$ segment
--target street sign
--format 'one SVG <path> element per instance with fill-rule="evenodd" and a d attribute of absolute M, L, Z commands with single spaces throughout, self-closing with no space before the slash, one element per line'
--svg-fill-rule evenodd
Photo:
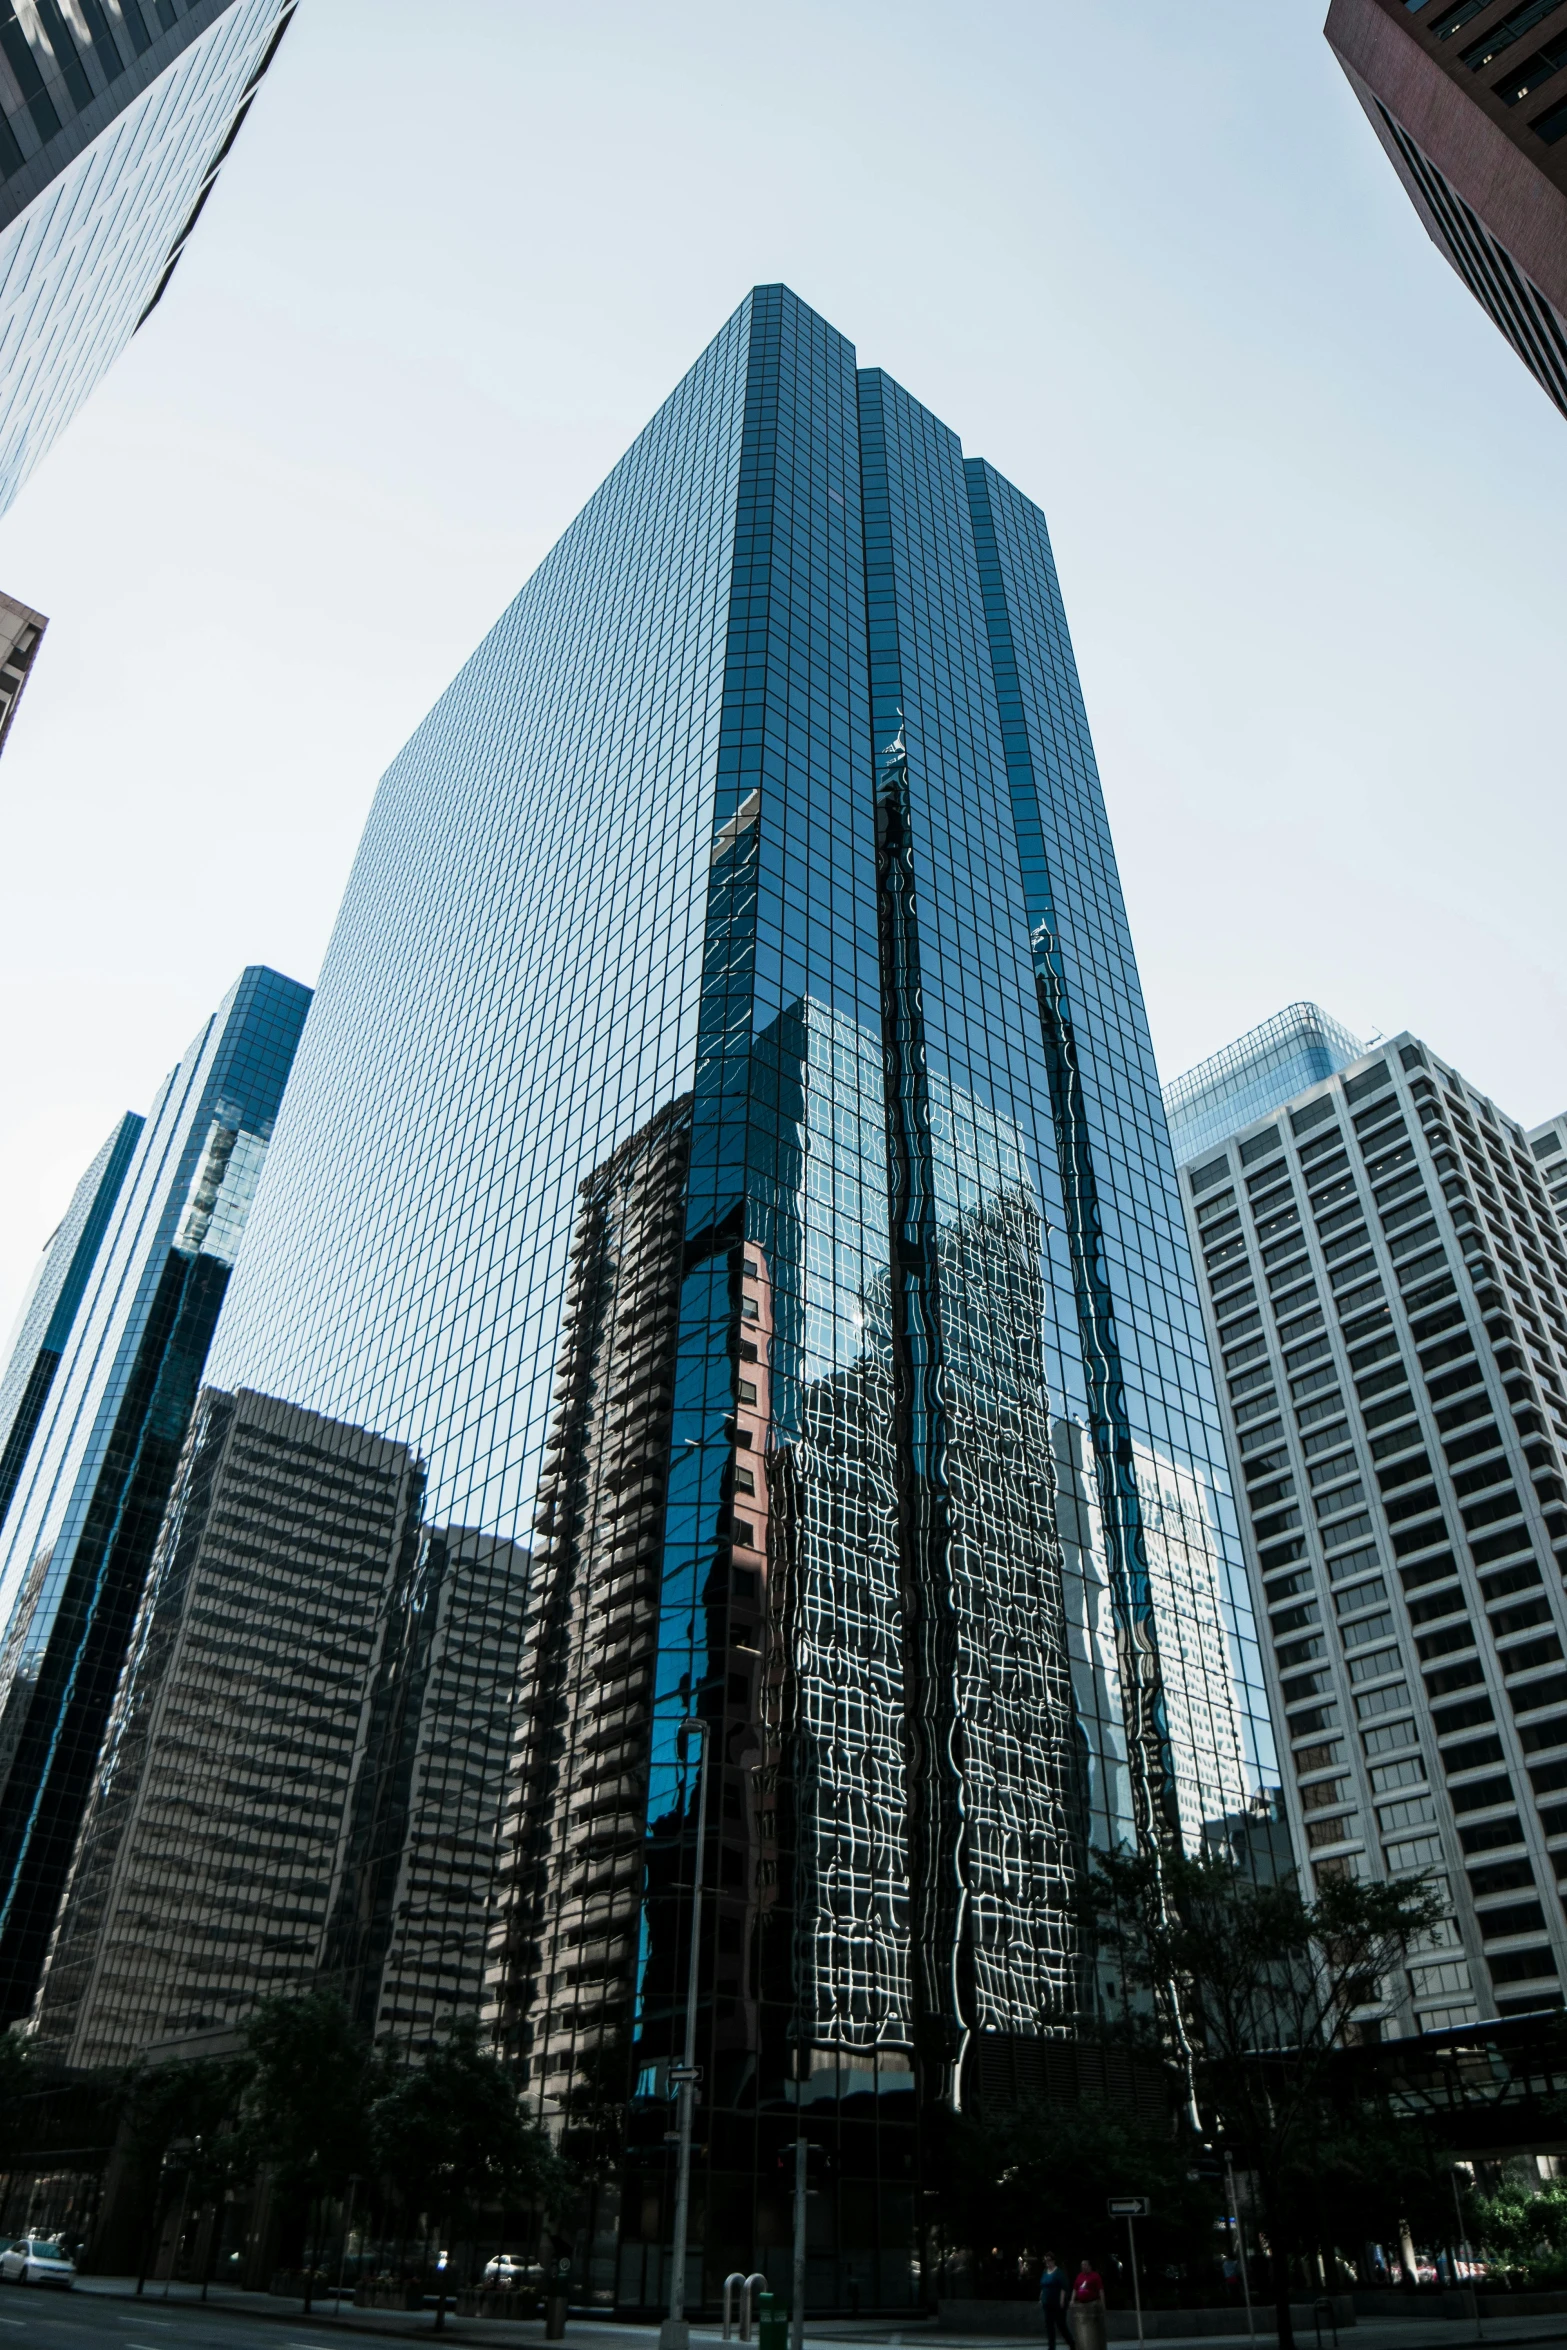
<path fill-rule="evenodd" d="M 703 2076 L 703 2068 L 698 2065 L 689 2065 L 679 2064 L 669 2066 L 667 2077 L 671 2084 L 676 2086 L 700 2084 Z"/>
<path fill-rule="evenodd" d="M 1107 2213 L 1109 2217 L 1130 2219 L 1151 2217 L 1151 2199 L 1144 2196 L 1124 2196 L 1107 2198 Z"/>

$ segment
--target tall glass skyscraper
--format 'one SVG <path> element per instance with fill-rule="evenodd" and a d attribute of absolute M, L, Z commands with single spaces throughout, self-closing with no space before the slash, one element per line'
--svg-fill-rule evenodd
<path fill-rule="evenodd" d="M 704 2182 L 690 2290 L 788 2257 L 778 2146 L 806 2122 L 839 2156 L 831 2197 L 813 2219 L 812 2302 L 905 2306 L 916 2292 L 917 2095 L 959 2104 L 1054 2078 L 1082 2012 L 1119 1995 L 1075 1933 L 1072 1888 L 1093 1842 L 1234 1836 L 1269 1808 L 1273 1763 L 1193 1273 L 1113 855 L 1043 515 L 785 287 L 754 289 L 559 542 L 387 772 L 353 872 L 210 1375 L 404 1445 L 422 1468 L 426 1519 L 530 1554 L 516 1746 L 497 1847 L 487 2012 L 544 2116 L 567 2135 L 630 2111 L 620 2197 L 602 2200 L 584 2283 L 625 2309 L 659 2304 L 667 2288 L 669 2064 L 680 2043 L 697 1796 L 676 1744 L 684 1716 L 705 1722 L 712 1767 L 701 1960 Z"/>
<path fill-rule="evenodd" d="M 206 1357 L 308 1004 L 309 990 L 261 966 L 243 972 L 166 1082 L 132 1148 L 75 1305 L 0 1532 L 0 1602 L 9 1617 L 0 1658 L 0 2023 L 27 2012 L 38 1982 L 98 1753 Z M 95 1207 L 124 1131 L 111 1144 Z"/>
<path fill-rule="evenodd" d="M 0 8 L 0 513 L 7 508 L 28 476 L 162 295 L 296 5 L 296 0 L 18 0 Z"/>

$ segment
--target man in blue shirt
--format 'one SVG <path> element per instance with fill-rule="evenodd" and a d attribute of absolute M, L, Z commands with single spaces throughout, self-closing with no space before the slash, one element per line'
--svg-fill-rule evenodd
<path fill-rule="evenodd" d="M 1040 2285 L 1040 2301 L 1044 2316 L 1047 2350 L 1056 2350 L 1058 2325 L 1063 2341 L 1070 2349 L 1071 2337 L 1066 2318 L 1066 2306 L 1070 2290 L 1069 2281 L 1059 2266 L 1053 2253 L 1045 2252 Z"/>

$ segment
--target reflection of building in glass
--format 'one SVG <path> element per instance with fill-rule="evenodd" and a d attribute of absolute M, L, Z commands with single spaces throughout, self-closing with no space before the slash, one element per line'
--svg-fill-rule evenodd
<path fill-rule="evenodd" d="M 528 1617 L 495 1968 L 496 1995 L 507 2041 L 526 2060 L 547 2115 L 568 2115 L 617 2045 L 624 2070 L 641 1910 L 646 1761 L 672 1380 L 673 1316 L 678 1289 L 690 1103 L 678 1102 L 633 1136 L 581 1185 L 556 1395 L 534 1530 L 534 1581 Z"/>
<path fill-rule="evenodd" d="M 963 1908 L 956 1963 L 970 1978 L 960 2013 L 968 2031 L 1037 2034 L 1066 2026 L 1074 2010 L 1072 1880 L 1082 1855 L 1074 1850 L 1072 1725 L 1050 1421 L 1043 1355 L 1046 1306 L 1040 1221 L 1018 1135 L 967 1094 L 933 1080 L 930 1119 L 936 1235 L 935 1283 L 942 1328 L 942 1407 L 949 1605 L 952 1615 L 960 1822 L 953 1860 Z"/>
<path fill-rule="evenodd" d="M 0 2018 L 24 2015 L 31 2002 L 206 1354 L 310 997 L 308 989 L 256 966 L 243 973 L 166 1083 L 137 1142 L 97 1249 L 6 1518 L 0 1589 L 11 1615 L 0 1665 Z"/>
<path fill-rule="evenodd" d="M 0 512 L 9 506 L 22 484 L 162 295 L 293 11 L 294 0 L 161 0 L 88 0 L 69 8 L 42 4 L 5 10 L 0 33 L 0 418 Z"/>
<path fill-rule="evenodd" d="M 1150 1452 L 1198 1481 L 1223 1564 L 1218 1583 L 1231 1669 L 1229 1696 L 1242 1726 L 1248 1787 L 1257 1795 L 1275 1776 L 1272 1734 L 1228 1491 L 1222 1435 L 1168 1136 L 1126 917 L 1047 529 L 1041 511 L 980 460 L 965 462 L 979 580 L 1026 905 L 1054 1144 L 1044 1188 L 1052 1299 L 1047 1363 L 1060 1420 L 1080 1422 L 1086 1446 L 1058 1427 L 1057 1466 L 1070 1458 L 1074 1525 L 1083 1526 L 1083 1473 L 1092 1470 L 1099 1555 L 1092 1559 L 1064 1544 L 1077 1692 L 1093 1831 L 1161 1839 L 1181 1832 L 1176 1785 L 1204 1774 L 1182 1756 L 1164 1698 L 1137 1462 Z M 1114 1675 L 1088 1659 L 1104 1645 L 1089 1634 L 1108 1596 L 1118 1651 Z"/>
<path fill-rule="evenodd" d="M 426 2048 L 454 2019 L 475 2014 L 483 1993 L 531 1563 L 524 1547 L 460 1528 L 432 1528 L 417 1549 L 412 1585 L 401 1579 L 390 1590 L 368 1720 L 320 1969 L 341 1984 L 352 2009 L 367 2028 L 406 2049 Z"/>
<path fill-rule="evenodd" d="M 100 1149 L 76 1189 L 64 1218 L 47 1242 L 19 1314 L 0 1388 L 0 1527 L 4 1522 L 45 1409 L 47 1399 L 144 1121 L 127 1112 Z"/>
<path fill-rule="evenodd" d="M 916 2101 L 979 2103 L 1072 2025 L 1071 1882 L 1091 1839 L 1178 1835 L 1177 1786 L 1216 1778 L 1191 1669 L 1171 1713 L 1157 1638 L 1169 1529 L 1149 1530 L 1142 1453 L 1192 1482 L 1220 1560 L 1234 1565 L 1218 1425 L 1151 1052 L 1043 517 L 819 317 L 778 286 L 755 289 L 571 526 L 386 775 L 360 851 L 216 1353 L 212 1375 L 387 1434 L 426 1464 L 429 1519 L 532 1549 L 536 1573 L 491 1969 L 494 2026 L 553 2125 L 615 2136 L 624 2160 L 584 2231 L 584 2284 L 628 2310 L 660 2303 L 667 2285 L 669 2061 L 680 2027 L 695 1865 L 695 1782 L 676 1751 L 682 1718 L 701 1717 L 712 1756 L 699 2026 L 703 2095 L 694 2296 L 736 2267 L 787 2274 L 789 2215 L 777 2154 L 803 2107 L 840 2165 L 813 2219 L 810 2302 L 906 2308 L 918 2299 Z M 1223 1572 L 1217 1588 L 1252 1795 L 1271 1756 L 1244 1599 Z"/>
<path fill-rule="evenodd" d="M 1246 1767 L 1244 1729 L 1223 1584 L 1224 1567 L 1210 1493 L 1200 1479 L 1150 1450 L 1139 1452 L 1137 1471 L 1164 1701 L 1168 1721 L 1183 1842 L 1190 1851 L 1200 1849 L 1206 1823 L 1244 1809 L 1254 1785 Z"/>
<path fill-rule="evenodd" d="M 148 2049 L 233 2029 L 260 1996 L 306 1983 L 319 1965 L 338 1851 L 355 1774 L 364 1757 L 371 1678 L 389 1620 L 388 1600 L 418 1536 L 419 1474 L 404 1448 L 254 1394 L 205 1390 L 191 1430 L 98 1771 L 34 2024 L 39 2041 L 77 2067 L 127 2065 Z"/>

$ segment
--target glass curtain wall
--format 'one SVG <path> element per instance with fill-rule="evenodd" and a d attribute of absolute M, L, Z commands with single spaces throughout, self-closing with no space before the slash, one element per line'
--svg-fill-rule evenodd
<path fill-rule="evenodd" d="M 210 1374 L 406 1444 L 427 1468 L 429 1517 L 531 1557 L 511 1786 L 496 1862 L 487 2012 L 543 2116 L 582 2152 L 624 2143 L 624 2169 L 583 2221 L 582 2287 L 627 2309 L 658 2307 L 669 2287 L 671 2059 L 679 2050 L 699 1857 L 701 2132 L 689 2294 L 699 2301 L 735 2266 L 786 2278 L 791 2220 L 782 2151 L 804 2121 L 835 2166 L 812 2219 L 812 2304 L 907 2307 L 917 2297 L 916 2098 L 983 2099 L 987 2062 L 1067 2032 L 1088 1984 L 1069 1926 L 1071 1881 L 1093 1840 L 1205 1833 L 1256 1796 L 1261 1761 L 1213 1399 L 1141 1006 L 1042 516 L 782 286 L 750 295 L 525 587 L 384 778 L 339 921 Z M 697 1783 L 692 1718 L 708 1753 L 708 1845 L 696 1853 Z"/>

